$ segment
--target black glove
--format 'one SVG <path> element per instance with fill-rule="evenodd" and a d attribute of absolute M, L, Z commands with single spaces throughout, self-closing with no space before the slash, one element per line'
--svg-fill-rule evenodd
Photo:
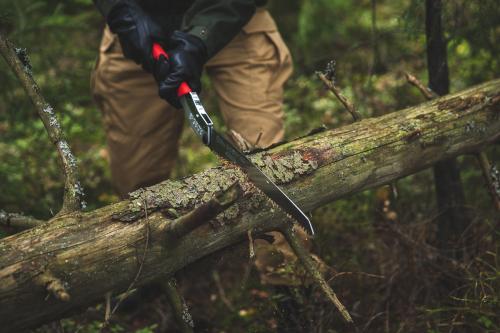
<path fill-rule="evenodd" d="M 160 26 L 154 22 L 152 18 L 144 12 L 140 6 L 134 0 L 122 0 L 112 7 L 106 18 L 108 24 L 112 32 L 118 35 L 124 56 L 143 66 L 143 69 L 150 73 L 153 73 L 154 62 L 151 51 L 153 42 L 160 42 L 164 39 L 164 35 Z"/>
<path fill-rule="evenodd" d="M 169 59 L 165 60 L 162 56 L 155 67 L 154 74 L 159 86 L 159 95 L 173 106 L 177 108 L 181 108 L 177 93 L 178 88 L 182 82 L 187 82 L 191 89 L 197 92 L 201 92 L 201 83 L 200 79 L 204 65 L 208 59 L 206 47 L 204 43 L 200 38 L 181 31 L 174 31 L 167 43 Z"/>

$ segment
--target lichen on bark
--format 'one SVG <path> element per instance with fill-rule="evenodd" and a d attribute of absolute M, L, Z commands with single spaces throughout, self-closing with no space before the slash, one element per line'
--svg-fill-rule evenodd
<path fill-rule="evenodd" d="M 313 158 L 308 159 L 304 156 L 307 152 L 295 150 L 284 154 L 271 155 L 268 153 L 260 153 L 252 160 L 257 166 L 261 168 L 264 173 L 274 181 L 279 184 L 286 184 L 300 177 L 314 172 L 318 167 L 318 162 Z"/>
<path fill-rule="evenodd" d="M 228 189 L 230 186 L 236 182 L 244 183 L 245 178 L 239 169 L 235 168 L 225 169 L 222 176 L 214 176 L 213 168 L 190 177 L 185 178 L 180 180 L 163 182 L 144 189 L 140 189 L 129 194 L 129 201 L 127 210 L 114 215 L 113 219 L 125 222 L 132 222 L 145 216 L 146 212 L 154 212 L 160 210 L 171 217 L 172 211 L 175 211 L 175 215 L 181 215 L 198 205 L 211 199 L 214 193 Z"/>

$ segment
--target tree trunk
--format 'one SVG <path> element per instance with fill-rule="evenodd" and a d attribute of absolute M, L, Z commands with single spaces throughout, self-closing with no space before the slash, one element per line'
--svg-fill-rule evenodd
<path fill-rule="evenodd" d="M 0 240 L 0 331 L 5 332 L 18 332 L 83 310 L 90 305 L 103 300 L 106 292 L 121 293 L 133 283 L 135 287 L 161 277 L 166 277 L 202 257 L 245 239 L 248 229 L 256 233 L 279 229 L 287 222 L 287 217 L 248 182 L 241 171 L 230 164 L 225 165 L 179 180 L 169 181 L 132 193 L 130 199 L 87 213 L 76 213 L 58 217 L 40 226 L 4 239 Z M 495 80 L 460 93 L 377 118 L 367 119 L 338 129 L 319 132 L 253 155 L 252 160 L 261 167 L 303 208 L 308 211 L 346 195 L 386 183 L 413 173 L 456 155 L 476 151 L 482 146 L 500 138 L 500 80 Z M 226 189 L 237 181 L 244 193 L 236 203 L 219 215 L 216 220 L 197 228 L 183 237 L 176 239 L 167 234 L 172 222 L 208 200 L 218 191 Z"/>
<path fill-rule="evenodd" d="M 468 224 L 467 212 L 465 206 L 465 197 L 463 188 L 460 177 L 460 172 L 455 157 L 438 162 L 434 167 L 434 173 L 436 196 L 439 213 L 438 233 L 437 238 L 440 248 L 447 249 L 451 246 L 457 246 L 457 242 L 465 230 Z M 427 58 L 429 81 L 429 88 L 439 95 L 442 96 L 449 93 L 449 74 L 447 60 L 447 44 L 443 36 L 442 21 L 442 5 L 441 0 L 426 0 L 426 28 L 427 50 Z"/>

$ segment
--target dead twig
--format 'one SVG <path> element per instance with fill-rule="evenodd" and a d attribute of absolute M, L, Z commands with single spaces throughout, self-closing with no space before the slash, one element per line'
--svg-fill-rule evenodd
<path fill-rule="evenodd" d="M 500 182 L 499 178 L 498 171 L 495 166 L 492 167 L 488 159 L 487 155 L 483 152 L 478 152 L 476 155 L 477 160 L 481 168 L 488 189 L 492 198 L 494 206 L 497 211 L 500 211 Z M 427 100 L 431 100 L 440 97 L 429 88 L 425 86 L 422 82 L 413 75 L 407 72 L 406 71 L 405 76 L 408 82 L 419 89 L 419 90 Z"/>
<path fill-rule="evenodd" d="M 166 286 L 166 293 L 168 301 L 172 308 L 174 315 L 176 321 L 182 333 L 190 333 L 194 332 L 194 323 L 188 309 L 187 305 L 185 301 L 178 290 L 176 281 L 173 277 L 167 281 Z"/>
<path fill-rule="evenodd" d="M 105 295 L 105 313 L 104 318 L 105 322 L 108 322 L 110 318 L 111 314 L 111 300 L 112 294 L 111 292 L 107 292 Z"/>
<path fill-rule="evenodd" d="M 252 259 L 255 257 L 254 241 L 253 240 L 252 234 L 252 230 L 248 230 L 247 235 L 249 243 L 249 258 Z"/>
<path fill-rule="evenodd" d="M 219 273 L 215 270 L 213 270 L 212 273 L 212 277 L 214 281 L 218 291 L 219 296 L 222 301 L 230 311 L 234 312 L 235 310 L 234 306 L 233 305 L 229 299 L 227 298 L 223 285 L 222 285 Z"/>
<path fill-rule="evenodd" d="M 339 311 L 342 316 L 347 323 L 353 324 L 353 320 L 346 308 L 340 301 L 335 293 L 324 279 L 313 259 L 306 248 L 301 243 L 291 226 L 284 226 L 282 232 L 287 240 L 287 241 L 300 261 L 302 263 L 313 280 L 320 288 L 328 298 L 335 306 Z"/>
<path fill-rule="evenodd" d="M 253 145 L 252 149 L 256 149 L 254 148 L 259 147 L 259 144 L 262 137 L 263 133 L 264 132 L 260 131 Z"/>
<path fill-rule="evenodd" d="M 255 251 L 254 242 L 252 234 L 252 230 L 248 230 L 247 233 L 248 240 L 249 244 L 249 255 L 248 262 L 245 268 L 241 284 L 240 285 L 241 291 L 245 288 L 253 266 L 254 266 L 256 257 Z"/>
<path fill-rule="evenodd" d="M 48 134 L 50 140 L 57 149 L 59 160 L 65 179 L 65 185 L 62 209 L 58 214 L 64 214 L 79 210 L 84 207 L 85 203 L 82 199 L 84 194 L 83 189 L 78 179 L 77 162 L 64 136 L 63 131 L 51 105 L 46 102 L 33 78 L 31 65 L 25 49 L 16 48 L 6 39 L 0 33 L 0 53 L 20 81 L 22 86 L 32 102 L 40 117 Z"/>
<path fill-rule="evenodd" d="M 386 279 L 386 276 L 382 275 L 372 274 L 364 272 L 339 272 L 339 273 L 332 274 L 334 275 L 327 281 L 329 282 L 341 277 L 346 276 L 355 276 L 355 275 L 368 277 L 371 278 L 382 279 Z"/>
<path fill-rule="evenodd" d="M 316 74 L 318 77 L 324 84 L 337 98 L 351 115 L 354 121 L 360 121 L 362 118 L 360 114 L 357 111 L 353 103 L 350 102 L 343 94 L 340 88 L 337 87 L 334 82 L 335 66 L 335 62 L 331 61 L 327 66 L 326 72 L 316 71 Z"/>
<path fill-rule="evenodd" d="M 409 72 L 405 72 L 405 76 L 407 80 L 407 82 L 411 84 L 417 88 L 422 94 L 426 99 L 431 100 L 439 97 L 439 95 L 438 95 L 428 87 L 423 84 L 422 82 Z"/>

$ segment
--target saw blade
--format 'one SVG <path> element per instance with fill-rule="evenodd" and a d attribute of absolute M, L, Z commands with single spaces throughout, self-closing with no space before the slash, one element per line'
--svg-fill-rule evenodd
<path fill-rule="evenodd" d="M 178 86 L 177 94 L 187 119 L 195 133 L 201 138 L 203 142 L 219 155 L 240 166 L 246 173 L 251 181 L 271 199 L 287 213 L 291 216 L 313 236 L 314 230 L 309 219 L 295 203 L 255 165 L 242 153 L 238 150 L 228 141 L 214 130 L 212 121 L 206 112 L 196 92 L 192 90 L 187 82 L 183 82 Z M 152 56 L 157 61 L 165 61 L 169 58 L 168 54 L 159 43 L 153 43 L 152 48 Z"/>
<path fill-rule="evenodd" d="M 314 229 L 309 219 L 295 203 L 262 171 L 245 155 L 236 148 L 227 140 L 221 135 L 214 130 L 212 121 L 206 112 L 196 92 L 190 92 L 180 97 L 180 101 L 185 113 L 187 119 L 191 127 L 194 131 L 210 149 L 220 156 L 234 163 L 243 169 L 252 183 L 289 215 L 299 223 L 310 235 L 314 235 Z"/>

